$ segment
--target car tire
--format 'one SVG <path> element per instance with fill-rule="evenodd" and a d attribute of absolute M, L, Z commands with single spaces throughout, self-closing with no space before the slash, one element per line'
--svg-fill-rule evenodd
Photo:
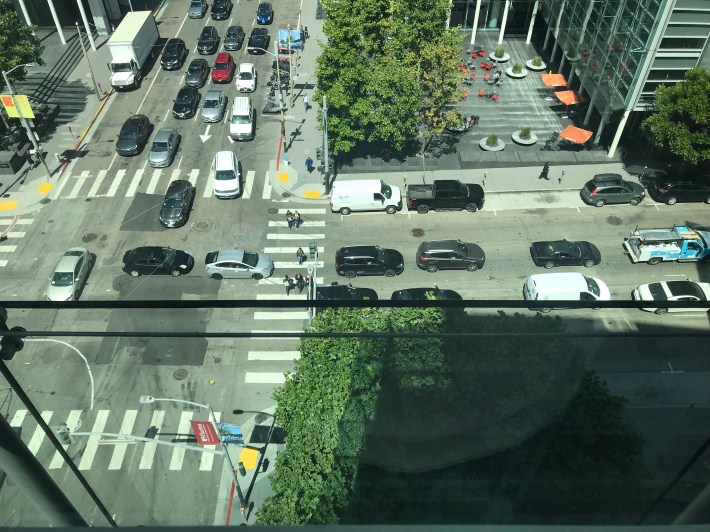
<path fill-rule="evenodd" d="M 673 197 L 669 197 L 668 199 L 667 197 L 666 204 L 669 205 L 675 205 L 677 202 L 677 198 Z"/>
<path fill-rule="evenodd" d="M 664 314 L 668 312 L 668 309 L 666 308 L 657 308 L 654 312 L 654 314 L 659 315 L 660 315 Z"/>
<path fill-rule="evenodd" d="M 650 265 L 656 265 L 660 263 L 662 259 L 659 257 L 652 257 L 646 262 Z"/>
<path fill-rule="evenodd" d="M 397 212 L 397 208 L 394 206 L 391 205 L 386 207 L 385 212 L 388 214 L 394 214 Z"/>
<path fill-rule="evenodd" d="M 420 214 L 424 214 L 428 213 L 430 209 L 429 208 L 427 205 L 419 205 L 417 208 L 417 212 Z"/>
<path fill-rule="evenodd" d="M 263 275 L 258 273 L 252 275 L 252 279 L 256 280 L 260 280 L 263 279 Z"/>
<path fill-rule="evenodd" d="M 478 270 L 479 268 L 478 264 L 474 263 L 471 263 L 466 266 L 466 270 L 470 272 L 473 272 Z"/>
<path fill-rule="evenodd" d="M 438 271 L 439 267 L 435 264 L 430 264 L 426 266 L 426 271 L 430 273 L 434 273 Z"/>
<path fill-rule="evenodd" d="M 478 210 L 478 206 L 474 203 L 470 203 L 465 206 L 466 211 L 473 213 L 477 211 Z"/>
<path fill-rule="evenodd" d="M 133 277 L 137 277 L 140 276 L 140 272 L 139 272 L 136 270 L 132 270 L 128 273 Z"/>
<path fill-rule="evenodd" d="M 394 277 L 396 274 L 395 270 L 391 269 L 388 269 L 384 271 L 384 276 L 387 277 Z"/>
<path fill-rule="evenodd" d="M 583 262 L 583 266 L 589 268 L 589 267 L 593 267 L 595 264 L 596 263 L 592 260 L 587 260 Z"/>
<path fill-rule="evenodd" d="M 537 310 L 541 313 L 548 313 L 553 309 L 549 308 L 541 308 Z"/>
<path fill-rule="evenodd" d="M 633 198 L 629 201 L 629 203 L 630 205 L 635 206 L 639 205 L 641 201 L 641 198 L 637 197 Z"/>
<path fill-rule="evenodd" d="M 606 201 L 602 199 L 601 199 L 594 201 L 594 206 L 597 207 L 603 207 L 606 203 Z"/>
<path fill-rule="evenodd" d="M 222 275 L 217 273 L 213 273 L 211 276 L 212 279 L 217 280 L 222 280 L 223 278 L 223 276 Z"/>
<path fill-rule="evenodd" d="M 707 204 L 710 204 L 710 196 L 708 196 L 705 200 L 704 202 Z"/>
<path fill-rule="evenodd" d="M 179 270 L 172 270 L 171 273 L 172 276 L 174 277 L 178 277 L 183 273 Z"/>
<path fill-rule="evenodd" d="M 350 208 L 344 207 L 340 209 L 339 212 L 342 215 L 348 215 L 352 212 Z"/>
<path fill-rule="evenodd" d="M 345 277 L 348 278 L 352 278 L 356 277 L 357 273 L 354 271 L 350 270 L 345 272 Z"/>
<path fill-rule="evenodd" d="M 545 269 L 550 269 L 554 268 L 555 265 L 554 262 L 550 261 L 546 261 L 543 265 Z"/>
<path fill-rule="evenodd" d="M 701 262 L 706 263 L 710 263 L 710 255 L 705 255 L 701 260 Z"/>

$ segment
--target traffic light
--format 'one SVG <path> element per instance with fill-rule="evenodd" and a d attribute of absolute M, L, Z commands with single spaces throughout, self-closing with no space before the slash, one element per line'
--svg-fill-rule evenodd
<path fill-rule="evenodd" d="M 10 336 L 3 334 L 0 340 L 0 359 L 5 360 L 11 360 L 17 352 L 23 349 L 24 345 L 23 339 L 25 335 Z M 6 323 L 8 315 L 6 309 L 0 306 L 0 332 L 27 332 L 24 328 L 17 326 L 10 328 L 8 328 Z"/>
<path fill-rule="evenodd" d="M 317 253 L 317 245 L 315 241 L 313 241 L 313 242 L 309 244 L 309 251 L 311 255 L 311 256 L 315 257 Z"/>
<path fill-rule="evenodd" d="M 71 437 L 71 432 L 66 424 L 61 424 L 63 425 L 53 426 L 52 429 L 55 434 L 60 442 L 64 445 L 69 445 L 73 443 L 73 439 Z"/>

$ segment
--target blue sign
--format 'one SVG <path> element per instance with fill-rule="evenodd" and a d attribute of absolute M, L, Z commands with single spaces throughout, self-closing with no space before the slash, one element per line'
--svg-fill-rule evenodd
<path fill-rule="evenodd" d="M 227 424 L 221 423 L 217 423 L 217 428 L 219 432 L 220 436 L 222 440 L 225 444 L 235 444 L 239 446 L 244 447 L 244 439 L 243 434 L 239 425 Z"/>

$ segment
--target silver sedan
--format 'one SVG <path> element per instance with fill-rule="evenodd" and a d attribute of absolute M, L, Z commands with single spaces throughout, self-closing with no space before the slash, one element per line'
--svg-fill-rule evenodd
<path fill-rule="evenodd" d="M 161 128 L 155 136 L 148 156 L 148 162 L 151 167 L 160 168 L 169 166 L 172 162 L 177 152 L 181 137 L 175 128 Z"/>
<path fill-rule="evenodd" d="M 201 113 L 203 122 L 219 122 L 224 116 L 227 104 L 227 98 L 222 91 L 208 91 L 204 99 Z"/>

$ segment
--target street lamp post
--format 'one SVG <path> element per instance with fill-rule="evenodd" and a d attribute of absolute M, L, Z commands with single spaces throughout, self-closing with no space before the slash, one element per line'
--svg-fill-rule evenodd
<path fill-rule="evenodd" d="M 170 398 L 158 398 L 151 396 L 140 396 L 140 402 L 144 404 L 148 404 L 161 401 L 180 403 L 186 404 L 202 408 L 206 408 L 209 412 L 211 419 L 215 426 L 215 430 L 218 436 L 222 448 L 223 454 L 230 468 L 240 503 L 242 513 L 247 519 L 246 502 L 238 480 L 238 476 L 228 452 L 227 447 L 222 438 L 219 428 L 217 426 L 218 422 L 210 404 L 202 404 L 190 401 Z"/>
<path fill-rule="evenodd" d="M 19 67 L 30 67 L 34 66 L 34 62 L 25 64 L 18 65 L 7 71 L 2 71 L 3 78 L 9 91 L 14 105 L 18 112 L 21 121 L 26 131 L 28 138 L 32 144 L 35 151 L 45 171 L 47 180 L 51 179 L 51 174 L 47 166 L 43 155 L 38 144 L 37 139 L 27 119 L 23 116 L 22 111 L 15 98 L 15 91 L 7 75 Z"/>

